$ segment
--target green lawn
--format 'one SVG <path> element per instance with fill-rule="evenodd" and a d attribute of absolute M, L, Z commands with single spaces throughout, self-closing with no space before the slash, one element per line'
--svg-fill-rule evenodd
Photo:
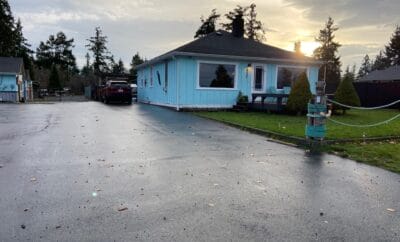
<path fill-rule="evenodd" d="M 306 121 L 306 116 L 295 116 L 261 113 L 257 112 L 241 113 L 226 111 L 221 111 L 217 112 L 196 112 L 196 115 L 221 121 L 232 123 L 246 127 L 255 128 L 267 131 L 271 131 L 291 136 L 295 136 L 304 138 L 304 132 Z M 365 143 L 360 141 L 351 143 L 337 143 L 325 146 L 323 150 L 332 153 L 358 161 L 384 168 L 392 171 L 400 173 L 400 143 L 397 141 L 377 141 Z M 336 140 L 352 138 L 396 136 L 400 136 L 400 118 L 388 124 L 370 128 L 357 128 L 338 125 L 330 121 L 327 124 L 327 139 Z M 351 110 L 345 115 L 336 115 L 331 118 L 343 122 L 354 124 L 367 124 L 374 123 L 386 120 L 400 113 L 398 110 L 381 110 L 367 111 Z"/>
<path fill-rule="evenodd" d="M 361 143 L 363 142 L 356 143 L 336 144 L 327 146 L 326 150 L 332 153 L 355 160 L 361 162 L 373 165 L 384 168 L 390 170 L 394 172 L 400 173 L 400 143 L 397 141 L 386 141 L 382 142 Z"/>
<path fill-rule="evenodd" d="M 304 133 L 306 121 L 306 116 L 295 116 L 276 114 L 269 114 L 257 112 L 241 113 L 226 111 L 222 111 L 220 112 L 196 112 L 197 115 L 218 120 L 239 124 L 248 127 L 277 132 L 291 136 L 304 137 Z M 327 139 L 339 139 L 354 138 L 371 137 L 394 136 L 400 136 L 400 119 L 397 119 L 388 124 L 370 128 L 357 128 L 344 126 L 336 124 L 330 121 L 327 124 Z M 380 110 L 368 111 L 350 110 L 344 115 L 335 115 L 330 118 L 340 121 L 353 124 L 367 124 L 379 122 L 390 118 L 400 113 L 398 110 Z"/>

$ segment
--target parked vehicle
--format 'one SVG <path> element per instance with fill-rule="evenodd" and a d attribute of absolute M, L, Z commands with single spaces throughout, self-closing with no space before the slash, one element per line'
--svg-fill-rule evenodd
<path fill-rule="evenodd" d="M 132 89 L 129 84 L 125 81 L 117 81 L 109 80 L 111 81 L 107 81 L 107 82 L 101 93 L 102 93 L 102 99 L 104 103 L 115 102 L 126 102 L 129 104 L 133 103 L 132 102 Z"/>

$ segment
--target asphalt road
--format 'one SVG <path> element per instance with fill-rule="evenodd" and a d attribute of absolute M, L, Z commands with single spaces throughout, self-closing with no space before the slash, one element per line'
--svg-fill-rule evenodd
<path fill-rule="evenodd" d="M 303 150 L 268 141 L 263 137 L 190 115 L 148 105 L 110 106 L 94 102 L 77 103 L 14 105 L 0 104 L 0 241 L 241 241 L 317 241 L 400 241 L 400 175 L 330 155 L 314 156 L 307 155 Z"/>

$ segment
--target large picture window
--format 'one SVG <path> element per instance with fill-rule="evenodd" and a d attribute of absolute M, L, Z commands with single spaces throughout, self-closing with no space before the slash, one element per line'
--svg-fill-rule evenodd
<path fill-rule="evenodd" d="M 234 64 L 204 63 L 199 63 L 199 87 L 204 88 L 235 88 L 235 73 L 236 67 Z"/>
<path fill-rule="evenodd" d="M 295 82 L 301 73 L 307 73 L 307 68 L 301 67 L 278 67 L 277 84 L 277 89 L 282 89 L 285 87 L 292 87 Z"/>

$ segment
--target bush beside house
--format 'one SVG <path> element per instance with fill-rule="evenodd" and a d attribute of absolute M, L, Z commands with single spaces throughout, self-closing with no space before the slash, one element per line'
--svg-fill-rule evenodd
<path fill-rule="evenodd" d="M 293 87 L 289 95 L 287 105 L 287 110 L 292 113 L 295 113 L 299 115 L 302 113 L 307 111 L 307 105 L 312 96 L 308 79 L 306 73 L 301 73 L 303 74 L 300 74 Z"/>

